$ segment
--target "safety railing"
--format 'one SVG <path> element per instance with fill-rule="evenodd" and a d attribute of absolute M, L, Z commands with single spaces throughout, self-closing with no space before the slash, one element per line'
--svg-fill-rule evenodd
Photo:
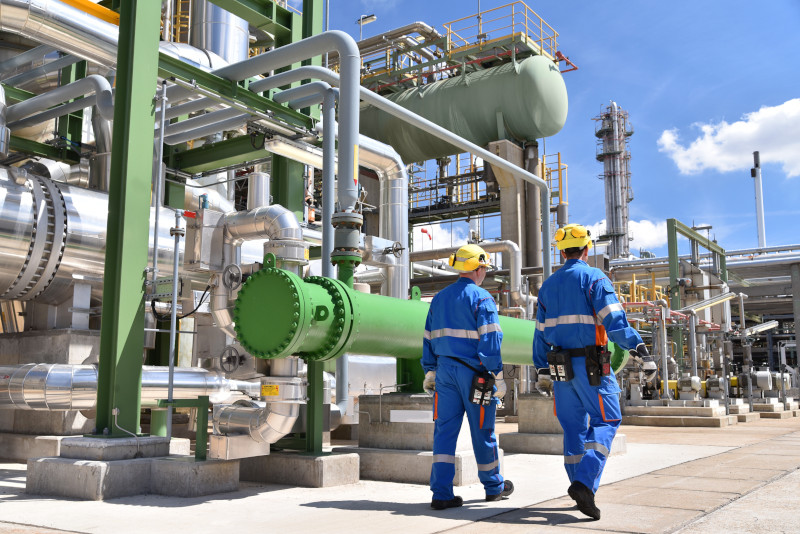
<path fill-rule="evenodd" d="M 446 51 L 449 57 L 457 52 L 475 48 L 481 50 L 492 47 L 509 38 L 513 42 L 519 42 L 529 45 L 536 45 L 540 54 L 555 60 L 558 33 L 523 1 L 517 1 L 444 24 L 446 31 Z"/>
<path fill-rule="evenodd" d="M 550 208 L 551 228 L 555 230 L 558 226 L 557 215 L 557 205 L 568 203 L 568 165 L 562 162 L 560 153 L 540 156 L 540 174 L 547 183 L 551 193 L 550 200 Z M 560 254 L 557 248 L 553 247 L 551 252 L 553 265 L 560 263 Z"/>

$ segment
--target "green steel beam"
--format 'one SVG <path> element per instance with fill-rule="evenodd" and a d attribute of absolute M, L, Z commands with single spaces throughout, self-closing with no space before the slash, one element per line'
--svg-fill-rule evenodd
<path fill-rule="evenodd" d="M 728 277 L 725 250 L 716 243 L 676 219 L 667 219 L 669 265 L 670 283 L 669 292 L 671 309 L 676 310 L 681 308 L 680 295 L 678 285 L 678 278 L 680 277 L 678 243 L 678 234 L 682 235 L 691 241 L 696 242 L 711 253 L 716 255 L 719 262 L 720 271 L 719 275 L 721 280 L 727 283 Z"/>
<path fill-rule="evenodd" d="M 11 105 L 28 99 L 36 95 L 33 93 L 11 86 L 5 84 L 1 84 L 3 89 L 7 100 L 7 105 Z"/>
<path fill-rule="evenodd" d="M 275 203 L 283 206 L 294 213 L 298 220 L 302 221 L 304 213 L 305 177 L 305 164 L 280 156 L 272 155 L 272 194 Z"/>
<path fill-rule="evenodd" d="M 112 149 L 111 171 L 114 178 L 109 193 L 107 230 L 97 400 L 97 433 L 113 437 L 126 436 L 126 432 L 139 433 L 144 316 L 144 291 L 145 271 L 148 261 L 148 225 L 151 184 L 150 165 L 143 173 L 142 162 L 152 161 L 155 118 L 154 96 L 157 85 L 158 68 L 153 58 L 158 57 L 161 3 L 148 0 L 121 0 L 120 5 L 120 25 Z"/>
<path fill-rule="evenodd" d="M 57 130 L 60 138 L 66 140 L 68 144 L 73 144 L 73 146 L 80 146 L 82 140 L 83 110 L 80 110 L 67 115 L 57 118 Z M 86 77 L 87 71 L 87 61 L 81 61 L 64 68 L 60 70 L 60 85 L 65 85 L 82 78 Z"/>
<path fill-rule="evenodd" d="M 214 4 L 247 21 L 251 25 L 258 28 L 279 38 L 288 35 L 299 17 L 296 13 L 280 6 L 272 0 L 209 0 Z"/>
<path fill-rule="evenodd" d="M 680 275 L 679 263 L 677 219 L 668 219 L 667 222 L 669 270 L 670 281 L 669 288 L 670 309 L 681 309 L 679 286 L 677 281 Z"/>
<path fill-rule="evenodd" d="M 264 134 L 255 134 L 251 136 L 242 136 L 203 146 L 182 152 L 177 149 L 173 151 L 171 158 L 171 165 L 188 173 L 198 173 L 265 157 L 268 153 L 263 149 Z"/>
<path fill-rule="evenodd" d="M 274 118 L 295 127 L 310 128 L 313 124 L 309 117 L 257 94 L 234 82 L 220 77 L 192 66 L 180 60 L 160 52 L 159 56 L 158 75 L 163 78 L 169 78 L 174 77 L 190 83 L 194 81 L 197 86 L 233 100 L 250 108 L 266 113 L 273 113 Z"/>
<path fill-rule="evenodd" d="M 65 147 L 60 147 L 44 144 L 11 135 L 10 140 L 10 147 L 11 151 L 24 153 L 33 156 L 39 156 L 71 164 L 75 164 L 80 162 L 80 154 L 73 150 Z"/>

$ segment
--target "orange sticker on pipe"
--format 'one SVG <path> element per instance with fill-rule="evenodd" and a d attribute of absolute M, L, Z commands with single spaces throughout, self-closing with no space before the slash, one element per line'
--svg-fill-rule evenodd
<path fill-rule="evenodd" d="M 358 185 L 359 167 L 359 146 L 354 144 L 354 167 L 353 176 L 354 184 L 357 188 Z"/>

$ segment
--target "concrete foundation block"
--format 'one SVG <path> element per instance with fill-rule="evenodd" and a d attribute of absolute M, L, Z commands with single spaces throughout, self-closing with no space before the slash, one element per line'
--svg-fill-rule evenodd
<path fill-rule="evenodd" d="M 744 414 L 751 413 L 750 409 L 748 404 L 733 404 L 729 406 L 729 414 Z"/>
<path fill-rule="evenodd" d="M 725 415 L 725 406 L 705 407 L 679 406 L 626 406 L 622 412 L 627 416 L 673 416 L 696 417 L 716 417 Z"/>
<path fill-rule="evenodd" d="M 758 412 L 764 413 L 775 412 L 780 412 L 784 411 L 784 405 L 781 403 L 753 403 L 753 411 Z"/>
<path fill-rule="evenodd" d="M 87 500 L 101 500 L 150 493 L 150 484 L 151 460 L 147 458 L 112 462 L 77 460 L 66 458 L 36 458 L 28 461 L 26 484 L 26 493 Z"/>
<path fill-rule="evenodd" d="M 428 485 L 430 481 L 430 477 L 433 460 L 433 453 L 428 451 L 418 451 L 343 447 L 334 449 L 338 452 L 352 452 L 360 456 L 360 474 L 363 479 L 393 482 L 412 483 Z M 478 483 L 477 461 L 472 451 L 457 451 L 456 455 L 454 486 L 463 486 Z M 501 475 L 503 471 L 503 458 L 504 452 L 500 448 L 499 453 Z"/>
<path fill-rule="evenodd" d="M 499 445 L 505 452 L 510 453 L 541 454 L 563 455 L 563 434 L 539 434 L 523 433 L 506 433 L 499 436 Z M 627 440 L 625 435 L 618 433 L 613 440 L 610 455 L 617 455 L 627 453 Z"/>
<path fill-rule="evenodd" d="M 518 413 L 519 420 L 518 425 L 518 429 L 520 433 L 531 434 L 559 434 L 563 433 L 560 425 L 554 413 L 554 402 L 552 397 L 546 397 L 539 394 L 520 394 L 518 400 L 519 404 Z"/>
<path fill-rule="evenodd" d="M 233 460 L 224 461 L 216 460 L 198 461 L 191 457 L 168 457 L 151 459 L 151 474 L 150 491 L 155 494 L 180 497 L 195 497 L 219 493 L 235 491 L 239 489 L 240 467 L 239 461 Z"/>
<path fill-rule="evenodd" d="M 57 436 L 41 436 L 18 434 L 0 433 L 0 458 L 20 462 L 27 462 L 30 458 L 47 457 L 56 457 L 60 455 L 60 445 L 61 441 L 65 437 Z"/>
<path fill-rule="evenodd" d="M 749 412 L 736 414 L 737 420 L 739 422 L 750 422 L 755 420 L 759 420 L 761 417 L 760 413 L 753 412 Z M 731 412 L 732 414 L 735 412 Z"/>
<path fill-rule="evenodd" d="M 168 456 L 170 452 L 170 440 L 165 437 L 148 436 L 137 438 L 118 438 L 72 437 L 63 439 L 61 443 L 61 458 L 103 461 L 123 460 L 143 457 L 147 458 Z"/>
<path fill-rule="evenodd" d="M 760 415 L 760 418 L 769 419 L 785 419 L 793 417 L 793 412 L 789 411 L 781 411 L 767 412 L 763 411 L 758 413 L 755 415 Z"/>
<path fill-rule="evenodd" d="M 254 482 L 283 484 L 295 486 L 312 487 L 330 487 L 356 483 L 360 480 L 359 475 L 359 455 L 351 453 L 339 453 L 318 455 L 299 453 L 274 452 L 267 456 L 241 459 L 240 480 Z"/>
<path fill-rule="evenodd" d="M 717 428 L 729 426 L 738 423 L 737 415 L 725 415 L 712 417 L 696 416 L 670 416 L 648 415 L 623 415 L 622 425 L 647 426 L 678 427 L 713 427 Z"/>

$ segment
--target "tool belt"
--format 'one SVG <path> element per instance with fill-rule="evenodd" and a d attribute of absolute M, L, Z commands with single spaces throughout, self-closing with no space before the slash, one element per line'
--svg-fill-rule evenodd
<path fill-rule="evenodd" d="M 547 357 L 551 372 L 551 379 L 555 381 L 570 381 L 574 376 L 571 357 L 584 356 L 588 381 L 591 386 L 597 386 L 601 384 L 603 376 L 612 374 L 610 362 L 611 354 L 605 346 L 592 346 L 575 349 L 563 349 L 557 346 L 549 353 Z"/>
<path fill-rule="evenodd" d="M 470 392 L 470 399 L 472 403 L 479 405 L 487 405 L 491 404 L 495 379 L 493 375 L 489 372 L 476 369 L 459 358 L 444 356 L 459 363 L 467 367 L 476 373 L 472 380 Z"/>

